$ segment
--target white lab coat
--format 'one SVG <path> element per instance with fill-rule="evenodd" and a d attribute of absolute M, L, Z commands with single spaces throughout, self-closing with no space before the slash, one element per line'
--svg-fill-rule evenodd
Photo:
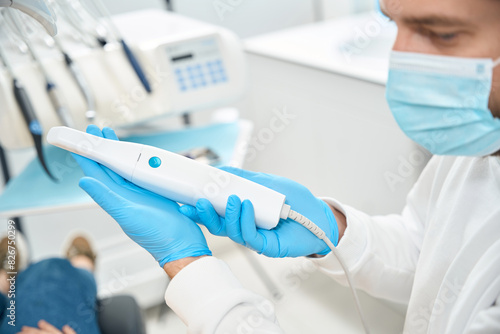
<path fill-rule="evenodd" d="M 357 287 L 375 296 L 409 304 L 405 324 L 405 333 L 437 333 L 441 334 L 474 333 L 500 333 L 500 158 L 433 157 L 408 196 L 407 204 L 401 215 L 371 216 L 331 199 L 325 199 L 346 215 L 348 225 L 345 234 L 337 248 L 353 274 Z M 216 258 L 204 258 L 193 263 L 181 271 L 171 282 L 165 294 L 166 302 L 188 326 L 190 333 L 246 333 L 250 327 L 254 333 L 281 333 L 271 303 L 241 286 L 224 263 Z M 345 277 L 334 255 L 330 254 L 323 258 L 311 260 L 325 273 L 345 285 Z"/>

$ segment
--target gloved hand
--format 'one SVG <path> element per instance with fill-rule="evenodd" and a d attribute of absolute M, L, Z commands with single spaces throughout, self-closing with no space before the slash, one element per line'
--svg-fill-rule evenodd
<path fill-rule="evenodd" d="M 86 176 L 81 179 L 79 185 L 84 190 L 110 215 L 116 220 L 123 230 L 131 239 L 149 252 L 159 263 L 162 268 L 165 263 L 187 257 L 194 257 L 204 255 L 211 255 L 204 236 L 198 225 L 190 219 L 179 212 L 179 207 L 177 203 L 139 187 L 124 179 L 109 169 L 89 159 L 73 154 L 73 156 L 83 170 Z M 86 129 L 89 134 L 115 140 L 119 140 L 113 130 L 109 128 L 103 128 L 102 133 L 96 125 L 91 125 Z"/>
<path fill-rule="evenodd" d="M 212 234 L 220 236 L 227 236 L 234 241 L 269 257 L 295 257 L 316 254 L 324 255 L 331 252 L 325 242 L 319 239 L 306 228 L 290 219 L 280 221 L 278 225 L 272 230 L 256 228 L 253 207 L 250 201 L 246 200 L 242 203 L 237 196 L 231 195 L 228 200 L 224 219 L 219 216 L 209 201 L 205 199 L 201 199 L 197 202 L 196 207 L 188 206 L 181 206 L 180 211 L 188 217 L 195 221 L 205 225 Z M 336 220 L 329 206 L 323 201 L 317 198 L 305 187 L 295 182 L 285 178 L 268 174 L 257 173 L 224 166 L 223 170 L 247 179 L 277 191 L 286 196 L 286 202 L 295 211 L 303 215 L 321 228 L 336 247 L 338 241 L 338 228 Z"/>

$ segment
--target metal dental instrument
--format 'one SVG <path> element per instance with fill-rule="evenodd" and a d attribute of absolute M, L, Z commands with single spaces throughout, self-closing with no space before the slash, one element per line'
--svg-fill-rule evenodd
<path fill-rule="evenodd" d="M 0 144 L 0 163 L 2 171 L 5 186 L 10 181 L 11 177 L 10 169 L 9 168 L 8 163 L 7 156 L 3 147 Z M 23 232 L 21 219 L 18 217 L 13 217 L 9 218 L 9 220 L 13 220 L 15 222 L 17 230 L 21 232 Z"/>
<path fill-rule="evenodd" d="M 66 26 L 67 37 L 68 36 L 72 38 L 78 42 L 82 42 L 91 48 L 96 48 L 95 40 L 94 36 L 89 36 L 88 32 L 84 29 L 82 27 L 79 20 L 75 20 L 72 16 L 68 15 L 73 11 L 67 6 L 62 4 L 61 1 L 51 0 L 47 0 L 52 9 L 54 10 L 58 17 L 61 17 L 68 26 Z M 71 27 L 71 30 L 67 29 Z"/>
<path fill-rule="evenodd" d="M 151 86 L 141 65 L 136 57 L 123 38 L 121 34 L 116 26 L 112 20 L 111 16 L 109 12 L 101 0 L 94 0 L 92 1 L 95 5 L 95 6 L 102 16 L 105 18 L 115 37 L 120 43 L 130 63 L 145 89 L 149 93 L 153 92 Z"/>
<path fill-rule="evenodd" d="M 33 47 L 27 35 L 21 20 L 17 17 L 17 13 L 11 12 L 7 14 L 9 14 L 9 18 L 11 18 L 19 34 L 28 48 L 30 54 L 33 60 L 37 63 L 39 68 L 43 75 L 46 83 L 46 89 L 52 103 L 61 122 L 65 125 L 69 127 L 74 127 L 74 123 L 72 119 L 69 111 L 63 102 L 63 99 L 59 90 L 45 68 L 40 58 Z"/>
<path fill-rule="evenodd" d="M 64 0 L 56 2 L 55 0 L 51 0 L 51 2 L 55 7 L 60 15 L 64 17 L 67 22 L 81 35 L 87 45 L 93 48 L 97 46 L 104 47 L 107 43 L 106 30 L 98 20 L 90 14 L 86 8 L 81 5 L 79 1 Z"/>
<path fill-rule="evenodd" d="M 56 18 L 54 13 L 46 3 L 42 0 L 0 0 L 0 7 L 9 7 L 17 9 L 23 12 L 32 17 L 42 24 L 49 34 L 53 36 L 57 34 Z"/>
<path fill-rule="evenodd" d="M 54 37 L 53 37 L 49 35 L 44 31 L 40 31 L 37 24 L 32 20 L 24 20 L 23 23 L 28 36 L 31 38 L 35 38 L 39 39 L 49 48 L 53 48 L 55 43 L 54 41 Z"/>
<path fill-rule="evenodd" d="M 12 23 L 4 19 L 3 24 L 4 22 L 2 29 L 3 30 L 5 35 L 9 40 L 11 42 L 17 47 L 22 54 L 26 54 L 28 51 L 28 49 L 25 43 L 23 42 L 15 31 L 15 29 L 12 25 Z"/>
<path fill-rule="evenodd" d="M 86 30 L 92 31 L 93 36 L 96 38 L 100 46 L 103 47 L 108 43 L 109 36 L 108 29 L 86 8 L 79 1 L 73 0 L 66 0 L 68 5 L 72 9 L 67 14 L 72 15 L 83 24 L 91 23 L 90 27 Z M 89 25 L 85 25 L 86 27 Z"/>
<path fill-rule="evenodd" d="M 96 114 L 96 109 L 95 100 L 92 92 L 86 79 L 77 63 L 75 63 L 68 53 L 66 53 L 58 37 L 54 36 L 54 41 L 57 47 L 63 55 L 65 62 L 85 99 L 87 106 L 87 110 L 85 113 L 87 120 L 92 123 L 94 121 Z"/>
<path fill-rule="evenodd" d="M 42 141 L 42 129 L 30 99 L 22 83 L 17 79 L 13 70 L 2 48 L 0 48 L 0 57 L 11 77 L 13 81 L 13 87 L 15 98 L 21 110 L 24 120 L 33 139 L 39 161 L 47 174 L 52 180 L 57 181 L 48 168 L 43 154 Z"/>

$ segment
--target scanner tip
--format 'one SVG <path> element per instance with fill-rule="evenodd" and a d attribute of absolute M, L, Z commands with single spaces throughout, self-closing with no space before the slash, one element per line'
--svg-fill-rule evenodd
<path fill-rule="evenodd" d="M 61 131 L 60 129 L 65 127 L 52 127 L 49 131 L 47 135 L 47 142 L 52 145 L 57 146 L 59 135 Z"/>

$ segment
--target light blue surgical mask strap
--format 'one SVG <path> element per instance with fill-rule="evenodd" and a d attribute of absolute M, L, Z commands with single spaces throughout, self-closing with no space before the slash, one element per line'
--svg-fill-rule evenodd
<path fill-rule="evenodd" d="M 493 62 L 493 68 L 495 68 L 495 67 L 500 65 L 500 58 L 499 58 Z"/>

